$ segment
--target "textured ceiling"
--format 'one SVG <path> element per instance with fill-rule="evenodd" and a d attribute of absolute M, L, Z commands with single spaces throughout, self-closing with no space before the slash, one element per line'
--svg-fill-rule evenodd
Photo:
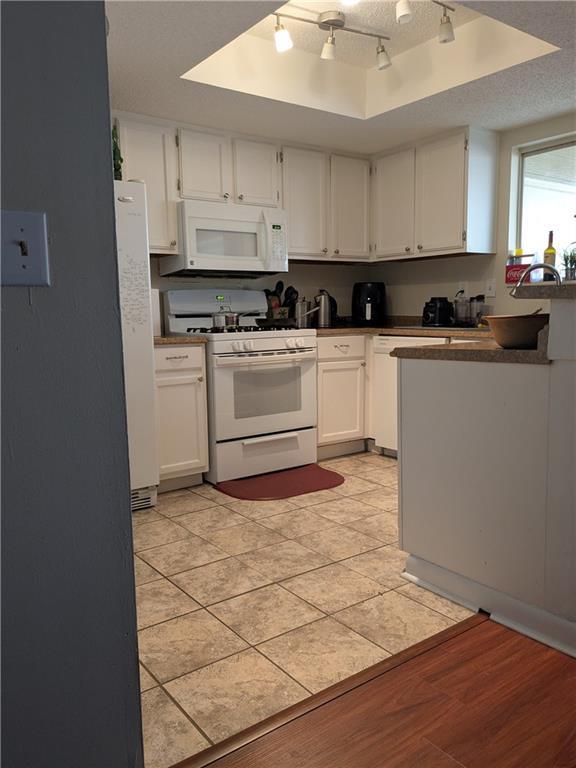
<path fill-rule="evenodd" d="M 356 6 L 346 7 L 336 0 L 329 2 L 307 2 L 296 0 L 287 4 L 280 9 L 291 15 L 314 19 L 323 11 L 338 10 L 345 13 L 347 26 L 366 31 L 385 34 L 392 39 L 386 43 L 387 52 L 393 56 L 437 36 L 442 9 L 428 0 L 412 0 L 411 5 L 413 17 L 410 23 L 399 25 L 395 19 L 395 3 L 384 0 L 365 0 Z M 337 59 L 350 64 L 366 68 L 374 67 L 376 40 L 343 32 L 336 32 Z M 290 32 L 295 47 L 311 53 L 319 53 L 328 33 L 310 24 L 283 19 L 282 23 Z M 250 29 L 247 33 L 272 40 L 276 17 L 271 15 Z M 450 13 L 454 28 L 475 18 L 479 14 L 460 6 L 454 14 Z"/>
<path fill-rule="evenodd" d="M 108 44 L 112 107 L 117 109 L 211 127 L 358 152 L 372 153 L 459 125 L 472 124 L 488 128 L 505 129 L 532 122 L 576 109 L 576 3 L 550 0 L 474 1 L 459 4 L 518 28 L 560 47 L 560 51 L 405 106 L 369 120 L 363 121 L 183 80 L 180 75 L 273 12 L 279 5 L 262 1 L 197 2 L 147 1 L 119 2 L 112 0 L 106 4 L 110 25 Z"/>

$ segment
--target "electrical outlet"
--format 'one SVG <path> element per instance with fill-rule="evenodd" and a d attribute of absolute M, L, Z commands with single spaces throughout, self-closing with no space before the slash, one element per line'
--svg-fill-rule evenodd
<path fill-rule="evenodd" d="M 48 243 L 46 213 L 2 210 L 1 219 L 2 228 L 1 239 L 1 284 L 8 286 L 50 286 L 50 277 L 48 255 Z"/>
<path fill-rule="evenodd" d="M 486 281 L 485 292 L 485 296 L 488 298 L 492 298 L 496 297 L 496 280 L 493 278 L 491 278 Z"/>
<path fill-rule="evenodd" d="M 465 296 L 469 296 L 469 283 L 466 281 L 460 281 L 458 284 L 458 291 L 463 291 Z"/>

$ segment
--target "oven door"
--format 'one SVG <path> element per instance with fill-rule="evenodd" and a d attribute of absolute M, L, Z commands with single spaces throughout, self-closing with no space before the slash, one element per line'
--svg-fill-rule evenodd
<path fill-rule="evenodd" d="M 279 432 L 317 426 L 317 395 L 316 349 L 302 349 L 297 351 L 286 350 L 267 352 L 216 355 L 212 356 L 211 417 L 216 442 L 250 436 L 271 434 Z"/>

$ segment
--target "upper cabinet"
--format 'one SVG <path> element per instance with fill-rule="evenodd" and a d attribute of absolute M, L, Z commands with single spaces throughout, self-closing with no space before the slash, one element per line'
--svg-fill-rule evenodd
<path fill-rule="evenodd" d="M 224 202 L 231 198 L 232 190 L 231 142 L 228 137 L 221 135 L 181 129 L 179 133 L 180 165 L 180 189 L 182 197 Z"/>
<path fill-rule="evenodd" d="M 336 155 L 330 157 L 330 226 L 332 255 L 337 258 L 350 258 L 368 260 L 370 255 L 369 225 L 370 164 L 369 160 Z"/>
<path fill-rule="evenodd" d="M 280 152 L 277 145 L 270 143 L 252 141 L 240 139 L 233 139 L 234 193 L 235 201 L 242 204 L 248 204 L 277 207 L 280 203 Z"/>
<path fill-rule="evenodd" d="M 373 223 L 374 250 L 378 257 L 398 257 L 412 254 L 414 249 L 414 199 L 415 167 L 415 149 L 412 148 L 377 159 L 373 167 Z"/>
<path fill-rule="evenodd" d="M 288 251 L 291 257 L 326 258 L 328 253 L 327 234 L 327 223 L 328 159 L 326 154 L 319 151 L 285 147 L 283 151 L 283 198 L 288 220 Z"/>
<path fill-rule="evenodd" d="M 123 180 L 137 179 L 145 182 L 146 188 L 150 253 L 178 253 L 177 203 L 179 199 L 177 185 L 177 152 L 175 128 L 122 118 L 119 121 L 119 135 L 121 150 L 124 159 L 123 168 Z"/>

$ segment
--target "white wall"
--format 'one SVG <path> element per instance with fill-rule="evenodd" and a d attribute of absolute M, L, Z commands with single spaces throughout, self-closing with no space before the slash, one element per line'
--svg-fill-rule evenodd
<path fill-rule="evenodd" d="M 501 133 L 497 225 L 497 254 L 493 256 L 465 256 L 407 262 L 398 262 L 372 267 L 373 278 L 383 280 L 387 284 L 389 300 L 389 311 L 394 314 L 419 314 L 425 301 L 432 296 L 453 296 L 457 290 L 459 281 L 468 281 L 471 295 L 485 292 L 487 278 L 495 278 L 497 282 L 496 298 L 486 300 L 494 313 L 523 313 L 539 306 L 543 302 L 516 301 L 508 295 L 509 287 L 504 283 L 505 265 L 509 248 L 515 244 L 509 240 L 509 232 L 515 231 L 515 222 L 510 220 L 511 189 L 513 203 L 515 203 L 515 168 L 517 156 L 517 147 L 540 142 L 576 131 L 576 112 L 507 131 Z M 545 220 L 541 224 L 543 242 L 547 238 L 549 227 Z"/>

